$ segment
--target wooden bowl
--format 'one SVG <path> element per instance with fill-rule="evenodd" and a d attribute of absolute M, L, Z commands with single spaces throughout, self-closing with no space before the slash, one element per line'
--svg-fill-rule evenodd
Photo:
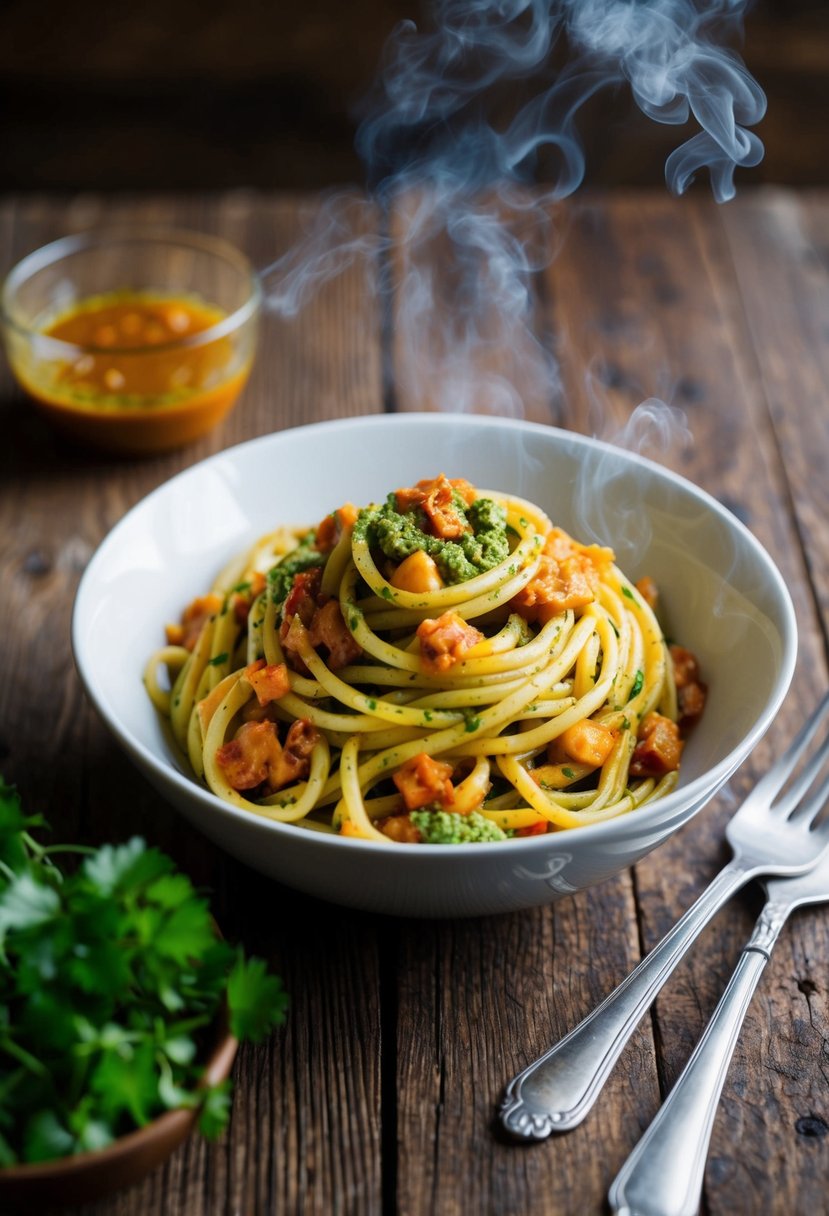
<path fill-rule="evenodd" d="M 137 1182 L 165 1161 L 189 1136 L 198 1119 L 198 1108 L 172 1110 L 164 1113 L 145 1126 L 122 1136 L 103 1149 L 42 1163 L 18 1165 L 0 1169 L 0 1212 L 21 1211 L 33 1213 L 47 1207 L 92 1202 Z M 203 1081 L 207 1087 L 228 1078 L 239 1042 L 224 1028 L 206 1065 Z"/>

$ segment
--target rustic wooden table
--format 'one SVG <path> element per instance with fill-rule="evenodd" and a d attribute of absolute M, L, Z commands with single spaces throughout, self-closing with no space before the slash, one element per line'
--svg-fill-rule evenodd
<path fill-rule="evenodd" d="M 396 382 L 393 317 L 383 316 L 357 268 L 344 274 L 291 324 L 268 319 L 255 372 L 241 405 L 220 430 L 186 452 L 142 461 L 116 461 L 69 448 L 33 414 L 4 372 L 0 402 L 0 603 L 0 765 L 31 807 L 47 809 L 61 836 L 97 841 L 140 832 L 172 852 L 198 882 L 214 888 L 216 914 L 229 936 L 270 957 L 292 993 L 290 1020 L 266 1045 L 239 1053 L 231 1131 L 211 1147 L 195 1138 L 144 1184 L 86 1211 L 91 1216 L 194 1216 L 223 1213 L 337 1214 L 581 1216 L 604 1211 L 607 1187 L 689 1055 L 726 981 L 760 904 L 756 888 L 731 903 L 678 971 L 623 1056 L 593 1116 L 568 1136 L 529 1147 L 508 1143 L 496 1132 L 492 1115 L 504 1081 L 591 1009 L 661 936 L 724 862 L 723 826 L 741 793 L 782 747 L 826 684 L 829 607 L 829 195 L 762 191 L 719 209 L 701 195 L 678 202 L 660 194 L 584 197 L 570 210 L 568 239 L 538 287 L 546 337 L 557 344 L 563 385 L 530 416 L 581 431 L 593 429 L 597 398 L 619 426 L 643 397 L 659 396 L 685 411 L 695 443 L 668 461 L 737 512 L 770 551 L 791 587 L 802 631 L 794 694 L 751 761 L 709 809 L 631 873 L 549 907 L 497 918 L 457 922 L 403 922 L 357 914 L 296 896 L 223 855 L 189 829 L 135 773 L 87 704 L 69 654 L 70 611 L 78 578 L 99 540 L 134 502 L 182 467 L 239 440 L 308 421 L 418 406 Z M 712 1214 L 825 1213 L 829 1170 L 829 913 L 814 911 L 797 915 L 776 952 L 752 1007 L 725 1088 L 706 1174 L 705 1211 Z M 264 265 L 296 238 L 298 199 L 235 193 L 195 198 L 24 200 L 0 203 L 0 270 L 56 235 L 111 219 L 167 221 L 223 234 Z"/>

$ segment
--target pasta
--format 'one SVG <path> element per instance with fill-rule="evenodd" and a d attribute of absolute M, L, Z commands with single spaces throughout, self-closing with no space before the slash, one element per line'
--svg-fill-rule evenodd
<path fill-rule="evenodd" d="M 222 799 L 251 814 L 312 830 L 389 843 L 450 843 L 497 840 L 574 828 L 616 817 L 668 793 L 676 784 L 684 728 L 701 712 L 705 694 L 693 655 L 666 643 L 654 612 L 655 592 L 648 579 L 634 587 L 617 567 L 611 549 L 578 543 L 532 503 L 441 476 L 392 492 L 386 501 L 359 510 L 346 503 L 312 529 L 278 529 L 222 570 L 209 594 L 194 599 L 146 667 L 145 686 L 197 777 Z"/>

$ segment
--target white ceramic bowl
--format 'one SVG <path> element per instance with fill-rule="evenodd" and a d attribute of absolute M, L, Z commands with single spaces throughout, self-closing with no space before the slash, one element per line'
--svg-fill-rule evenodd
<path fill-rule="evenodd" d="M 286 430 L 225 451 L 174 477 L 131 510 L 102 543 L 84 574 L 74 608 L 73 645 L 78 668 L 94 705 L 125 750 L 160 793 L 220 847 L 266 875 L 324 899 L 372 911 L 413 916 L 479 915 L 530 907 L 599 882 L 637 861 L 685 823 L 707 802 L 760 739 L 776 713 L 791 681 L 796 653 L 796 625 L 789 595 L 772 561 L 747 529 L 716 501 L 686 481 L 645 460 L 581 436 L 536 425 L 462 415 L 411 414 L 360 418 Z M 680 786 L 665 799 L 614 820 L 550 835 L 482 845 L 408 847 L 332 837 L 254 817 L 225 804 L 193 779 L 171 746 L 141 681 L 146 658 L 163 641 L 163 626 L 205 588 L 228 558 L 277 524 L 312 524 L 344 500 L 367 504 L 396 487 L 442 471 L 485 488 L 507 490 L 536 502 L 576 537 L 610 544 L 630 578 L 649 573 L 660 586 L 668 631 L 698 655 L 710 690 L 706 711 L 685 749 Z"/>

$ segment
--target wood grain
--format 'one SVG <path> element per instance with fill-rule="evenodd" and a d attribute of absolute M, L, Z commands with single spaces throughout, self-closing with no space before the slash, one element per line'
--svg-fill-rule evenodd
<path fill-rule="evenodd" d="M 171 852 L 198 883 L 214 887 L 216 916 L 228 937 L 272 960 L 291 992 L 292 1012 L 286 1030 L 262 1047 L 242 1049 L 236 1068 L 237 1094 L 230 1133 L 214 1147 L 193 1139 L 147 1182 L 93 1209 L 97 1216 L 275 1211 L 319 1214 L 381 1211 L 380 1092 L 380 1019 L 377 927 L 356 915 L 344 915 L 278 887 L 227 858 L 184 826 L 126 763 L 85 701 L 68 651 L 70 613 L 77 580 L 100 538 L 135 501 L 181 468 L 231 443 L 291 425 L 339 415 L 377 411 L 379 400 L 379 319 L 365 287 L 365 272 L 354 270 L 321 294 L 298 326 L 266 318 L 256 369 L 242 401 L 220 430 L 185 451 L 138 462 L 115 461 L 71 448 L 45 427 L 4 375 L 0 412 L 7 441 L 0 453 L 0 561 L 4 614 L 16 622 L 13 642 L 3 647 L 0 716 L 4 774 L 18 785 L 29 807 L 47 808 L 57 838 L 100 841 L 140 832 Z M 299 236 L 300 200 L 268 200 L 237 194 L 211 199 L 124 200 L 116 205 L 93 198 L 5 207 L 0 214 L 0 251 L 5 266 L 54 236 L 105 222 L 170 223 L 219 233 L 238 243 L 259 265 L 274 259 Z M 278 927 L 290 923 L 296 948 L 284 950 L 285 936 Z"/>
<path fill-rule="evenodd" d="M 636 893 L 644 947 L 650 949 L 692 901 L 727 857 L 721 831 L 739 796 L 780 751 L 826 684 L 824 626 L 815 609 L 809 575 L 815 560 L 802 546 L 803 524 L 780 506 L 793 491 L 813 511 L 811 492 L 794 459 L 782 458 L 761 370 L 777 350 L 776 367 L 791 366 L 780 350 L 795 325 L 790 299 L 764 270 L 776 261 L 796 279 L 792 258 L 769 237 L 770 201 L 762 195 L 733 209 L 636 197 L 616 198 L 612 207 L 588 206 L 577 214 L 568 241 L 551 272 L 559 325 L 567 334 L 566 350 L 581 355 L 561 360 L 579 427 L 626 440 L 642 433 L 629 422 L 640 398 L 655 396 L 682 410 L 693 440 L 661 452 L 660 458 L 716 495 L 749 525 L 775 558 L 793 592 L 799 618 L 800 654 L 795 690 L 766 741 L 724 795 L 636 870 Z M 708 1212 L 808 1211 L 821 1185 L 810 1173 L 802 1180 L 802 1145 L 796 1129 L 802 1110 L 815 1102 L 815 1062 L 794 1064 L 789 1051 L 787 1095 L 783 1098 L 769 1054 L 790 1026 L 793 980 L 774 983 L 777 976 L 796 974 L 791 934 L 779 946 L 763 994 L 767 1021 L 750 1014 L 715 1131 L 705 1189 Z M 734 901 L 677 972 L 656 1007 L 654 1022 L 663 1090 L 669 1089 L 707 1021 L 759 908 L 756 892 Z M 802 340 L 806 377 L 819 375 L 821 344 Z M 819 953 L 828 949 L 826 917 L 818 911 L 808 922 Z M 727 234 L 740 234 L 751 275 L 734 258 Z M 799 410 L 780 410 L 790 432 L 798 432 Z M 762 232 L 747 233 L 746 212 L 765 224 Z M 819 420 L 808 429 L 813 453 L 820 450 L 814 433 Z M 798 202 L 787 195 L 789 209 L 798 212 Z M 590 282 L 589 294 L 577 289 Z"/>
<path fill-rule="evenodd" d="M 300 422 L 423 405 L 404 359 L 398 310 L 401 262 L 351 267 L 293 320 L 265 319 L 255 372 L 243 400 L 221 429 L 185 452 L 133 462 L 88 454 L 57 439 L 0 371 L 0 599 L 9 627 L 0 637 L 0 766 L 32 806 L 48 808 L 58 834 L 93 841 L 141 832 L 173 853 L 198 883 L 212 886 L 217 915 L 227 935 L 274 961 L 292 996 L 290 1020 L 266 1045 L 239 1053 L 231 1131 L 215 1146 L 193 1139 L 146 1183 L 85 1211 L 84 1216 L 218 1216 L 222 1214 L 588 1216 L 604 1211 L 607 1187 L 691 1052 L 761 905 L 756 888 L 731 903 L 680 969 L 618 1063 L 598 1107 L 581 1129 L 532 1148 L 505 1142 L 493 1119 L 504 1082 L 588 1012 L 660 937 L 727 858 L 722 829 L 744 791 L 780 751 L 827 681 L 829 389 L 829 279 L 825 254 L 828 196 L 759 192 L 722 209 L 699 199 L 677 202 L 656 194 L 587 195 L 555 218 L 549 237 L 558 254 L 533 285 L 533 333 L 557 362 L 559 378 L 526 402 L 528 416 L 641 446 L 730 505 L 769 549 L 792 590 L 801 627 L 800 654 L 794 690 L 770 735 L 715 803 L 632 872 L 543 909 L 490 919 L 429 923 L 375 919 L 296 896 L 225 856 L 184 826 L 131 769 L 88 707 L 72 667 L 68 635 L 73 590 L 95 545 L 128 507 L 179 469 L 232 443 Z M 829 916 L 817 910 L 799 915 L 780 943 L 749 1013 L 715 1127 L 703 1209 L 712 1216 L 803 1216 L 824 1210 L 829 1148 L 827 1083 Z M 56 235 L 111 220 L 168 222 L 222 233 L 263 266 L 293 246 L 317 198 L 237 192 L 206 196 L 29 198 L 0 203 L 0 268 Z M 671 428 L 643 427 L 639 402 L 658 397 Z"/>

